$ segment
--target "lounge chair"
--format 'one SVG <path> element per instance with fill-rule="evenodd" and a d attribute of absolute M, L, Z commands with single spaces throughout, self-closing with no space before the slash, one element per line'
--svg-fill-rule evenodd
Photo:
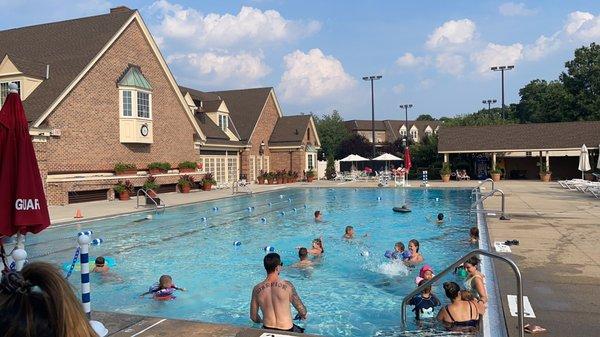
<path fill-rule="evenodd" d="M 570 190 L 577 190 L 576 185 L 583 185 L 590 181 L 588 181 L 583 179 L 572 179 L 570 180 L 563 180 L 559 181 L 559 184 L 564 188 L 566 188 Z"/>
<path fill-rule="evenodd" d="M 592 173 L 592 174 L 596 179 L 596 181 L 600 182 L 600 173 Z"/>
<path fill-rule="evenodd" d="M 595 198 L 600 199 L 600 187 L 591 187 L 593 188 L 589 188 L 588 190 Z"/>
<path fill-rule="evenodd" d="M 583 184 L 576 184 L 574 185 L 576 189 L 582 192 L 586 193 L 588 192 L 590 188 L 600 188 L 600 182 L 587 182 Z"/>

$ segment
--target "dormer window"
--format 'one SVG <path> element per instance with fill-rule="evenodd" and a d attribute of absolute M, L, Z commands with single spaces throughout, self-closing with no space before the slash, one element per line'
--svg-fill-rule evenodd
<path fill-rule="evenodd" d="M 140 67 L 133 65 L 129 65 L 117 82 L 119 92 L 120 104 L 119 108 L 120 124 L 120 141 L 123 143 L 153 143 L 152 122 L 152 87 L 141 71 Z"/>
<path fill-rule="evenodd" d="M 229 116 L 220 114 L 219 117 L 219 128 L 220 126 L 222 130 L 225 131 L 228 129 L 228 117 Z"/>
<path fill-rule="evenodd" d="M 10 83 L 13 83 L 17 85 L 17 91 L 20 95 L 21 93 L 21 82 L 19 81 L 12 81 L 8 82 L 0 82 L 0 108 L 4 103 L 4 102 L 10 91 L 9 86 Z"/>
<path fill-rule="evenodd" d="M 414 130 L 411 130 L 411 138 L 414 140 L 418 140 L 418 131 L 416 129 L 412 129 Z"/>

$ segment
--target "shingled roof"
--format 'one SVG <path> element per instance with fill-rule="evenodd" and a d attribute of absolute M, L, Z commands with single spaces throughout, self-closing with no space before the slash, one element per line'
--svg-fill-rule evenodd
<path fill-rule="evenodd" d="M 46 64 L 50 66 L 49 78 L 44 80 L 31 94 L 24 103 L 27 118 L 30 122 L 38 119 L 85 68 L 136 11 L 125 8 L 120 9 L 108 14 L 32 26 L 0 31 L 0 56 L 8 55 L 17 67 L 27 75 L 44 78 L 46 70 Z"/>
<path fill-rule="evenodd" d="M 242 141 L 249 141 L 251 135 L 261 114 L 272 88 L 266 87 L 264 88 L 258 88 L 210 92 L 221 97 L 226 102 L 231 118 L 235 123 L 235 125 Z"/>
<path fill-rule="evenodd" d="M 438 152 L 442 153 L 447 152 L 462 153 L 485 152 L 532 151 L 558 149 L 578 149 L 584 144 L 591 148 L 597 148 L 600 141 L 600 121 L 592 121 L 590 122 L 574 122 L 552 123 L 497 125 L 481 126 L 440 127 L 438 134 L 439 139 Z"/>
<path fill-rule="evenodd" d="M 352 131 L 365 130 L 372 130 L 372 121 L 370 120 L 348 120 L 350 121 L 345 121 L 344 123 L 347 129 L 352 132 Z M 386 126 L 384 122 L 380 120 L 375 120 L 375 131 L 386 131 Z"/>
<path fill-rule="evenodd" d="M 278 119 L 274 129 L 269 140 L 269 146 L 298 146 L 302 145 L 303 139 L 310 122 L 310 115 L 297 115 L 295 116 L 284 116 Z"/>

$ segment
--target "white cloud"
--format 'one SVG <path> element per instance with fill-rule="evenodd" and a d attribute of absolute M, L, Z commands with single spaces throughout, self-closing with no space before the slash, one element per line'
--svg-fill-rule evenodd
<path fill-rule="evenodd" d="M 180 63 L 188 70 L 195 70 L 198 75 L 194 77 L 201 82 L 208 83 L 223 83 L 231 80 L 235 80 L 237 84 L 253 84 L 259 79 L 267 75 L 270 71 L 269 67 L 264 64 L 260 55 L 253 55 L 248 53 L 232 54 L 218 54 L 214 52 L 207 52 L 203 53 L 198 53 L 178 54 L 172 55 L 167 58 L 167 63 Z"/>
<path fill-rule="evenodd" d="M 397 94 L 401 94 L 405 89 L 405 85 L 400 83 L 392 87 L 392 91 Z"/>
<path fill-rule="evenodd" d="M 396 60 L 396 64 L 401 67 L 410 68 L 417 67 L 425 65 L 429 63 L 429 59 L 426 57 L 422 57 L 416 56 L 411 53 L 407 52 Z"/>
<path fill-rule="evenodd" d="M 600 16 L 594 16 L 592 13 L 576 11 L 569 14 L 567 18 L 567 21 L 563 29 L 567 35 L 573 38 L 584 41 L 593 41 L 596 39 L 600 38 Z"/>
<path fill-rule="evenodd" d="M 462 74 L 465 68 L 465 64 L 464 59 L 461 55 L 446 53 L 441 53 L 436 58 L 436 66 L 439 72 L 458 76 Z"/>
<path fill-rule="evenodd" d="M 284 42 L 312 34 L 319 30 L 321 25 L 318 21 L 303 22 L 288 20 L 275 10 L 262 10 L 244 6 L 237 15 L 210 13 L 205 15 L 193 8 L 185 8 L 179 4 L 171 3 L 165 0 L 160 0 L 153 3 L 150 7 L 150 12 L 154 14 L 159 22 L 155 34 L 166 39 L 182 40 L 194 47 L 205 47 L 218 48 L 234 46 L 241 44 L 260 44 L 276 42 Z"/>
<path fill-rule="evenodd" d="M 559 36 L 559 32 L 550 37 L 547 37 L 543 35 L 538 38 L 533 45 L 527 45 L 524 49 L 524 58 L 530 60 L 538 60 L 544 57 L 554 51 L 560 48 L 561 42 Z"/>
<path fill-rule="evenodd" d="M 330 55 L 324 55 L 320 49 L 311 49 L 307 54 L 298 50 L 284 56 L 285 70 L 279 85 L 279 91 L 284 99 L 289 101 L 304 102 L 308 102 L 314 99 L 318 99 L 347 91 L 356 85 L 356 80 L 344 71 L 341 61 Z"/>
<path fill-rule="evenodd" d="M 484 50 L 472 54 L 471 59 L 475 64 L 478 72 L 482 74 L 489 73 L 492 66 L 507 65 L 514 65 L 523 58 L 523 44 L 517 43 L 510 45 L 501 45 L 492 43 L 488 43 Z"/>
<path fill-rule="evenodd" d="M 434 81 L 431 79 L 424 79 L 419 82 L 419 88 L 423 89 L 427 89 L 431 88 L 434 84 Z"/>
<path fill-rule="evenodd" d="M 474 22 L 468 19 L 463 19 L 461 20 L 451 20 L 446 22 L 441 26 L 435 29 L 435 30 L 429 37 L 426 43 L 426 47 L 433 49 L 444 47 L 457 46 L 462 45 L 471 41 L 475 38 L 475 34 L 476 26 Z"/>
<path fill-rule="evenodd" d="M 504 3 L 498 7 L 500 13 L 505 16 L 528 16 L 536 14 L 537 12 L 536 10 L 527 8 L 524 3 L 520 3 L 508 2 L 509 3 Z"/>

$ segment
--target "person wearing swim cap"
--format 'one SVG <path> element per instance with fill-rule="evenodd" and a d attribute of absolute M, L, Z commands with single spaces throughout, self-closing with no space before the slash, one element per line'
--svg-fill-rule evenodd
<path fill-rule="evenodd" d="M 303 333 L 305 328 L 300 327 L 293 323 L 291 309 L 292 304 L 297 311 L 297 317 L 303 320 L 307 318 L 307 310 L 299 296 L 293 284 L 289 281 L 280 278 L 280 273 L 283 267 L 279 254 L 275 253 L 268 253 L 263 260 L 263 264 L 267 274 L 265 280 L 259 283 L 253 288 L 252 293 L 250 307 L 250 317 L 253 322 L 263 324 L 262 328 L 265 329 Z M 259 309 L 262 314 L 262 318 L 259 313 Z"/>
<path fill-rule="evenodd" d="M 424 281 L 430 280 L 435 276 L 432 268 L 430 265 L 426 264 L 420 270 L 419 275 L 420 276 L 416 277 L 415 282 L 416 284 L 420 284 L 421 281 L 426 280 Z"/>

